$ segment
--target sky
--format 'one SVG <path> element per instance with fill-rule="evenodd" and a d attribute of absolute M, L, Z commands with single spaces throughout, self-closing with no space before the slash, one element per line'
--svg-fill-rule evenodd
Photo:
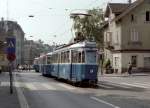
<path fill-rule="evenodd" d="M 22 28 L 25 34 L 25 38 L 29 39 L 30 40 L 35 40 L 41 39 L 45 43 L 51 45 L 55 43 L 60 44 L 67 44 L 74 36 L 74 35 L 71 31 L 72 26 L 73 22 L 69 15 L 74 12 L 83 12 L 83 10 L 91 9 L 97 7 L 105 9 L 108 2 L 126 2 L 129 0 L 0 0 L 0 17 L 4 17 L 5 20 L 9 20 L 16 21 Z M 30 17 L 28 16 L 32 15 L 35 17 Z"/>

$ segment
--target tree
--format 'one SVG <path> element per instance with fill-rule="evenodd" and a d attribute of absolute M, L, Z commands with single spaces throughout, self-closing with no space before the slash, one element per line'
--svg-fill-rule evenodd
<path fill-rule="evenodd" d="M 86 39 L 95 39 L 95 41 L 96 41 L 99 48 L 103 48 L 103 37 L 102 30 L 100 29 L 103 24 L 104 20 L 103 14 L 103 10 L 101 9 L 91 9 L 93 10 L 89 10 L 86 12 L 92 16 L 88 16 L 80 17 L 80 15 L 73 16 L 70 18 L 73 18 L 74 22 L 73 27 L 75 31 L 75 34 L 81 33 L 85 40 Z M 76 36 L 78 36 L 77 34 Z"/>

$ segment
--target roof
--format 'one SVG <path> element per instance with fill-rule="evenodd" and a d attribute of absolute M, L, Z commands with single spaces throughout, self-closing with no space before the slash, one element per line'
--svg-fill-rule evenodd
<path fill-rule="evenodd" d="M 108 16 L 111 8 L 112 13 L 120 14 L 131 5 L 127 3 L 108 3 L 105 14 L 106 17 L 108 17 Z"/>
<path fill-rule="evenodd" d="M 143 4 L 144 0 L 136 0 L 136 1 L 130 4 L 115 3 L 108 3 L 105 14 L 105 16 L 109 16 L 106 14 L 108 14 L 110 10 L 110 8 L 113 13 L 117 13 L 121 15 L 116 16 L 112 21 L 118 21 L 119 20 L 126 15 L 131 11 L 141 4 L 142 2 Z M 104 25 L 106 25 L 109 23 L 107 22 L 108 23 Z"/>
<path fill-rule="evenodd" d="M 126 15 L 131 11 L 141 4 L 142 2 L 143 4 L 144 0 L 137 0 L 131 4 L 125 11 L 114 19 L 112 20 L 115 21 L 113 20 L 117 21 Z"/>

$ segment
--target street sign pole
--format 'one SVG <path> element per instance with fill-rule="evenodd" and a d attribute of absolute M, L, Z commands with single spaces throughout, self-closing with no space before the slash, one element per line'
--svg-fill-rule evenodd
<path fill-rule="evenodd" d="M 9 62 L 9 70 L 10 82 L 10 94 L 13 94 L 13 77 L 12 70 L 13 62 Z"/>
<path fill-rule="evenodd" d="M 13 94 L 13 76 L 12 72 L 13 68 L 13 62 L 16 58 L 15 52 L 16 44 L 16 39 L 14 38 L 7 38 L 7 58 L 9 62 L 8 67 L 9 65 L 9 69 L 10 83 L 10 94 Z"/>

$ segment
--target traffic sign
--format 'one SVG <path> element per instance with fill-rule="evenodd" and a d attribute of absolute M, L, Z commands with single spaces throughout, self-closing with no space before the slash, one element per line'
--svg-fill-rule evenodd
<path fill-rule="evenodd" d="M 12 62 L 13 61 L 16 59 L 16 55 L 12 53 L 8 54 L 7 55 L 7 59 Z"/>
<path fill-rule="evenodd" d="M 14 38 L 6 38 L 7 44 L 7 54 L 11 53 L 15 53 L 16 41 L 16 39 Z"/>
<path fill-rule="evenodd" d="M 16 39 L 12 37 L 8 38 L 6 38 L 7 44 L 7 59 L 10 61 L 14 61 L 16 57 L 15 53 L 16 51 Z"/>

